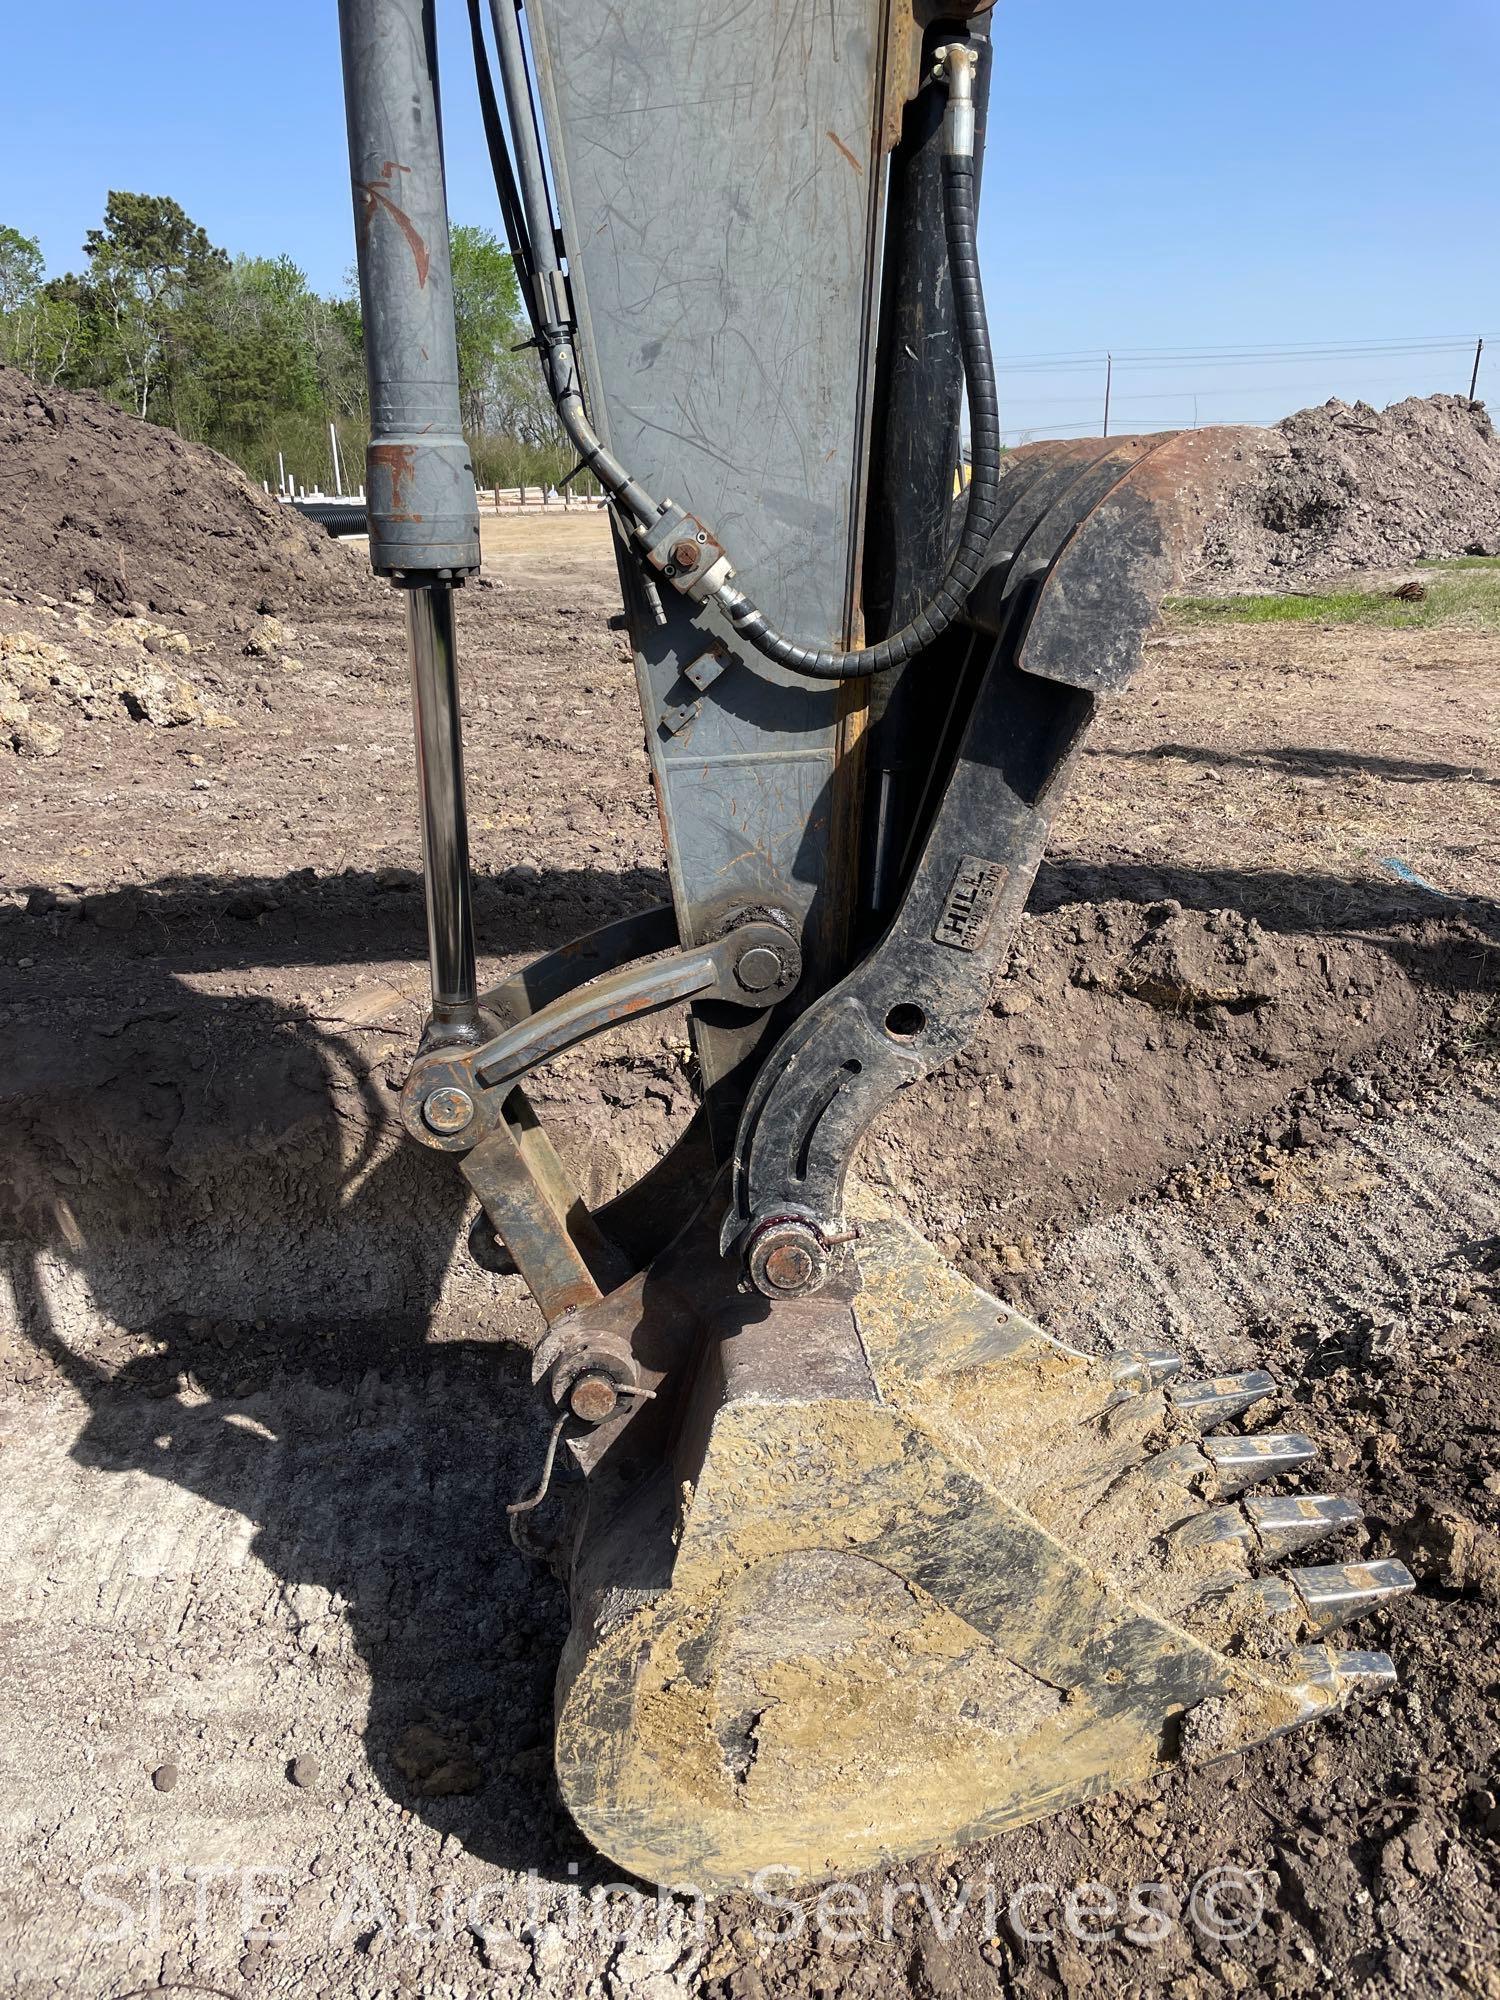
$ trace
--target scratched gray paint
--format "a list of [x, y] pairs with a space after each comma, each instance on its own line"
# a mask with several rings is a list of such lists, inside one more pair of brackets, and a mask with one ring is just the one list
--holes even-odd
[[[528, 1], [594, 420], [612, 449], [653, 492], [697, 512], [726, 542], [743, 586], [784, 632], [821, 643], [840, 643], [862, 478], [860, 428], [870, 241], [878, 221], [884, 171], [871, 161], [883, 0], [536, 0]], [[685, 935], [698, 938], [733, 903], [776, 901], [803, 918], [815, 901], [823, 872], [827, 794], [833, 759], [835, 695], [746, 653], [702, 697], [698, 717], [674, 739], [659, 724], [669, 707], [701, 699], [681, 671], [728, 628], [663, 589], [669, 623], [659, 628], [632, 606], [638, 672], [652, 758], [667, 807], [668, 862]]]
[[659, 497], [669, 495], [713, 523], [735, 555], [742, 585], [781, 626], [836, 644], [844, 608], [821, 562], [846, 546], [852, 501], [869, 202], [881, 0], [535, 0], [567, 189], [566, 229], [575, 293], [591, 327], [595, 419], [606, 422], [611, 447]]

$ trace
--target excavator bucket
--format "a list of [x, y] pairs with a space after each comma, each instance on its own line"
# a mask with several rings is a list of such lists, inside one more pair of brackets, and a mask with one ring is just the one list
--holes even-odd
[[[1414, 1587], [1400, 1562], [1328, 1562], [1359, 1509], [1318, 1486], [1312, 1441], [1279, 1423], [1275, 1382], [1261, 1370], [1195, 1380], [1171, 1351], [1075, 1352], [975, 1285], [853, 1181], [816, 1196], [837, 1215], [828, 1279], [815, 1294], [777, 1294], [803, 1250], [793, 1218], [764, 1229], [758, 1286], [720, 1249], [722, 1192], [642, 1276], [558, 1326], [538, 1350], [537, 1373], [565, 1409], [568, 1383], [607, 1375], [635, 1389], [571, 1447], [577, 1481], [553, 1497], [532, 1527], [569, 1583], [574, 1620], [558, 1683], [557, 1780], [577, 1823], [606, 1855], [646, 1879], [727, 1889], [773, 1867], [812, 1881], [966, 1843], [1146, 1778], [1169, 1764], [1221, 1758], [1392, 1682], [1391, 1660], [1344, 1644], [1344, 1628]], [[979, 824], [1014, 875], [996, 892], [990, 922], [1017, 915], [1042, 846], [1037, 804], [996, 832], [1032, 789], [1014, 751], [1024, 681], [1127, 679], [1174, 570], [1246, 441], [1225, 433], [1035, 447], [1017, 456], [1002, 542], [975, 595], [973, 614], [1006, 629], [1003, 606], [1025, 589], [1030, 608], [995, 649], [920, 866], [884, 939], [845, 983], [800, 1015], [750, 1094], [734, 1156], [729, 1211], [753, 1212], [756, 1174], [773, 1172], [776, 1088], [789, 1091], [804, 1177], [780, 1183], [810, 1196], [832, 1118], [864, 1119], [911, 1075], [910, 1043], [895, 1042], [902, 1067], [880, 1080], [884, 958], [933, 1006], [941, 984], [912, 974], [915, 953], [933, 929], [979, 919], [924, 891], [923, 880], [969, 882], [961, 849]], [[985, 716], [1004, 702], [997, 749]]]
[[[1385, 1655], [1344, 1649], [1343, 1626], [1412, 1586], [1398, 1563], [1328, 1564], [1357, 1509], [1309, 1484], [1312, 1444], [1277, 1417], [1268, 1376], [1191, 1380], [1169, 1352], [1076, 1353], [960, 1275], [851, 1177], [859, 1141], [889, 1102], [961, 1051], [985, 1011], [1098, 700], [1126, 688], [1162, 601], [1252, 444], [1242, 431], [1069, 441], [1003, 455], [974, 221], [991, 51], [983, 6], [904, 0], [746, 1], [720, 11], [642, 0], [497, 0], [469, 10], [480, 95], [509, 240], [557, 419], [609, 503], [672, 897], [477, 990], [462, 797], [453, 594], [479, 557], [458, 409], [430, 0], [340, 0], [374, 433], [367, 476], [373, 563], [409, 594], [434, 1008], [401, 1098], [412, 1139], [453, 1156], [480, 1203], [470, 1247], [490, 1269], [520, 1272], [547, 1323], [533, 1367], [549, 1430], [536, 1489], [512, 1507], [516, 1537], [565, 1576], [574, 1617], [558, 1680], [556, 1767], [563, 1798], [599, 1849], [643, 1878], [722, 1888], [776, 1867], [814, 1878], [966, 1841], [1289, 1728], [1392, 1676]], [[687, 1006], [703, 1106], [677, 1147], [635, 1188], [590, 1214], [524, 1091], [530, 1071], [624, 1020]], [[966, 388], [974, 478], [954, 506]]]
[[1276, 1497], [1282, 1475], [1307, 1466], [1313, 1446], [1298, 1434], [1240, 1428], [1273, 1405], [1274, 1385], [1262, 1372], [1190, 1381], [1172, 1353], [1078, 1354], [962, 1277], [901, 1222], [862, 1205], [859, 1295], [760, 1312], [729, 1303], [706, 1332], [670, 1452], [632, 1479], [591, 1472], [584, 1529], [570, 1567], [575, 1619], [560, 1680], [556, 1766], [563, 1795], [583, 1831], [607, 1855], [644, 1878], [729, 1888], [772, 1866], [815, 1880], [974, 1840], [1150, 1776], [1165, 1763], [1214, 1759], [1310, 1719], [1394, 1675], [1386, 1655], [1346, 1650], [1336, 1635], [1348, 1621], [1412, 1586], [1400, 1564], [1300, 1567], [1358, 1511], [1323, 1494]]

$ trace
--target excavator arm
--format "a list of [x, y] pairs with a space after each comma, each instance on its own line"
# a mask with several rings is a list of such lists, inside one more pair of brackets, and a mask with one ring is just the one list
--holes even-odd
[[[1336, 1498], [1242, 1494], [1312, 1455], [1298, 1433], [1226, 1432], [1272, 1392], [1261, 1374], [1187, 1383], [1169, 1353], [1076, 1354], [966, 1281], [858, 1186], [858, 1144], [894, 1094], [954, 1057], [974, 1033], [1026, 902], [1061, 792], [1101, 698], [1126, 688], [1160, 604], [1238, 458], [1235, 432], [1081, 441], [1003, 453], [976, 237], [992, 49], [984, 7], [913, 0], [745, 0], [715, 11], [674, 0], [473, 0], [470, 36], [498, 197], [541, 367], [563, 430], [607, 495], [670, 878], [671, 905], [609, 926], [480, 993], [475, 972], [458, 701], [455, 593], [478, 566], [478, 519], [459, 411], [431, 0], [340, 0], [372, 424], [367, 470], [372, 562], [408, 599], [434, 1004], [401, 1104], [413, 1140], [452, 1154], [480, 1203], [474, 1254], [525, 1279], [547, 1323], [533, 1369], [551, 1429], [543, 1479], [512, 1515], [568, 1579], [575, 1619], [558, 1684], [557, 1774], [570, 1808], [599, 1847], [647, 1878], [730, 1885], [771, 1864], [820, 1875], [975, 1837], [1141, 1777], [1173, 1758], [1223, 1755], [1390, 1677], [1389, 1661], [1327, 1643], [1343, 1620], [1411, 1585], [1398, 1564], [1267, 1570], [1351, 1518]], [[676, 1149], [639, 1186], [590, 1214], [524, 1092], [530, 1071], [625, 1020], [686, 1004], [702, 1079], [702, 1108]], [[955, 500], [965, 400], [972, 477]]]

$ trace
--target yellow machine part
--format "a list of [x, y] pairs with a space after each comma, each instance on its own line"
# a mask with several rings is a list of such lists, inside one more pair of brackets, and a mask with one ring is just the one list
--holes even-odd
[[[821, 1307], [818, 1330], [786, 1309], [725, 1331], [704, 1357], [676, 1464], [585, 1525], [575, 1576], [575, 1626], [561, 1674], [556, 1760], [562, 1793], [581, 1828], [604, 1853], [643, 1878], [726, 1889], [772, 1867], [815, 1879], [977, 1839], [1145, 1777], [1175, 1758], [1218, 1756], [1310, 1717], [1389, 1669], [1383, 1658], [1307, 1644], [1318, 1624], [1292, 1582], [1254, 1577], [1256, 1558], [1297, 1541], [1261, 1535], [1243, 1508], [1215, 1505], [1241, 1481], [1239, 1452], [1207, 1453], [1202, 1425], [1257, 1400], [1264, 1377], [1174, 1383], [1164, 1357], [1076, 1354], [968, 1282], [910, 1230], [888, 1217], [863, 1223], [861, 1291], [852, 1303]], [[1299, 1504], [1313, 1540], [1322, 1502]]]

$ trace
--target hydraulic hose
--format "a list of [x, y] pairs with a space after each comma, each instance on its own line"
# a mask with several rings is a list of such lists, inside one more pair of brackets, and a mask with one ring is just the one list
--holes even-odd
[[836, 679], [867, 677], [905, 663], [933, 644], [962, 615], [1000, 517], [1001, 460], [998, 393], [977, 256], [977, 207], [973, 156], [947, 155], [943, 162], [946, 233], [969, 405], [972, 446], [972, 478], [963, 530], [944, 581], [928, 604], [905, 625], [876, 644], [850, 653], [802, 646], [776, 633], [760, 610], [731, 584], [721, 587], [717, 597], [740, 636], [771, 660], [812, 679]]
[[482, 24], [480, 0], [468, 0], [468, 11], [482, 123], [502, 214], [502, 222], [519, 282], [520, 296], [534, 335], [538, 331], [534, 280], [535, 260], [514, 170], [507, 147]]
[[[948, 87], [943, 170], [945, 232], [970, 413], [972, 474], [963, 529], [943, 582], [930, 601], [908, 623], [873, 646], [851, 651], [804, 646], [777, 633], [761, 610], [729, 580], [735, 573], [725, 556], [694, 577], [667, 566], [664, 574], [697, 602], [718, 604], [740, 637], [772, 661], [811, 679], [834, 680], [868, 677], [905, 663], [927, 649], [963, 614], [1000, 516], [1001, 449], [998, 394], [978, 260], [974, 82], [978, 54], [972, 42], [957, 41], [938, 51], [936, 73]], [[658, 504], [603, 443], [589, 419], [556, 249], [557, 241], [532, 109], [524, 45], [514, 0], [491, 0], [502, 88], [518, 160], [512, 161], [500, 124], [475, 0], [470, 0], [470, 16], [488, 142], [514, 251], [524, 246], [530, 312], [547, 386], [562, 425], [586, 465], [628, 520], [649, 561], [663, 569], [665, 548], [686, 516], [668, 503]]]
[[641, 527], [656, 520], [660, 511], [652, 498], [606, 448], [588, 419], [575, 345], [564, 305], [566, 294], [557, 252], [558, 239], [547, 191], [546, 172], [533, 113], [525, 49], [514, 0], [490, 0], [502, 89], [516, 156], [514, 162], [504, 140], [475, 1], [471, 0], [471, 26], [487, 138], [503, 208], [515, 213], [517, 236], [526, 244], [527, 304], [547, 388], [565, 432], [579, 453], [580, 466], [587, 467], [621, 509]]

